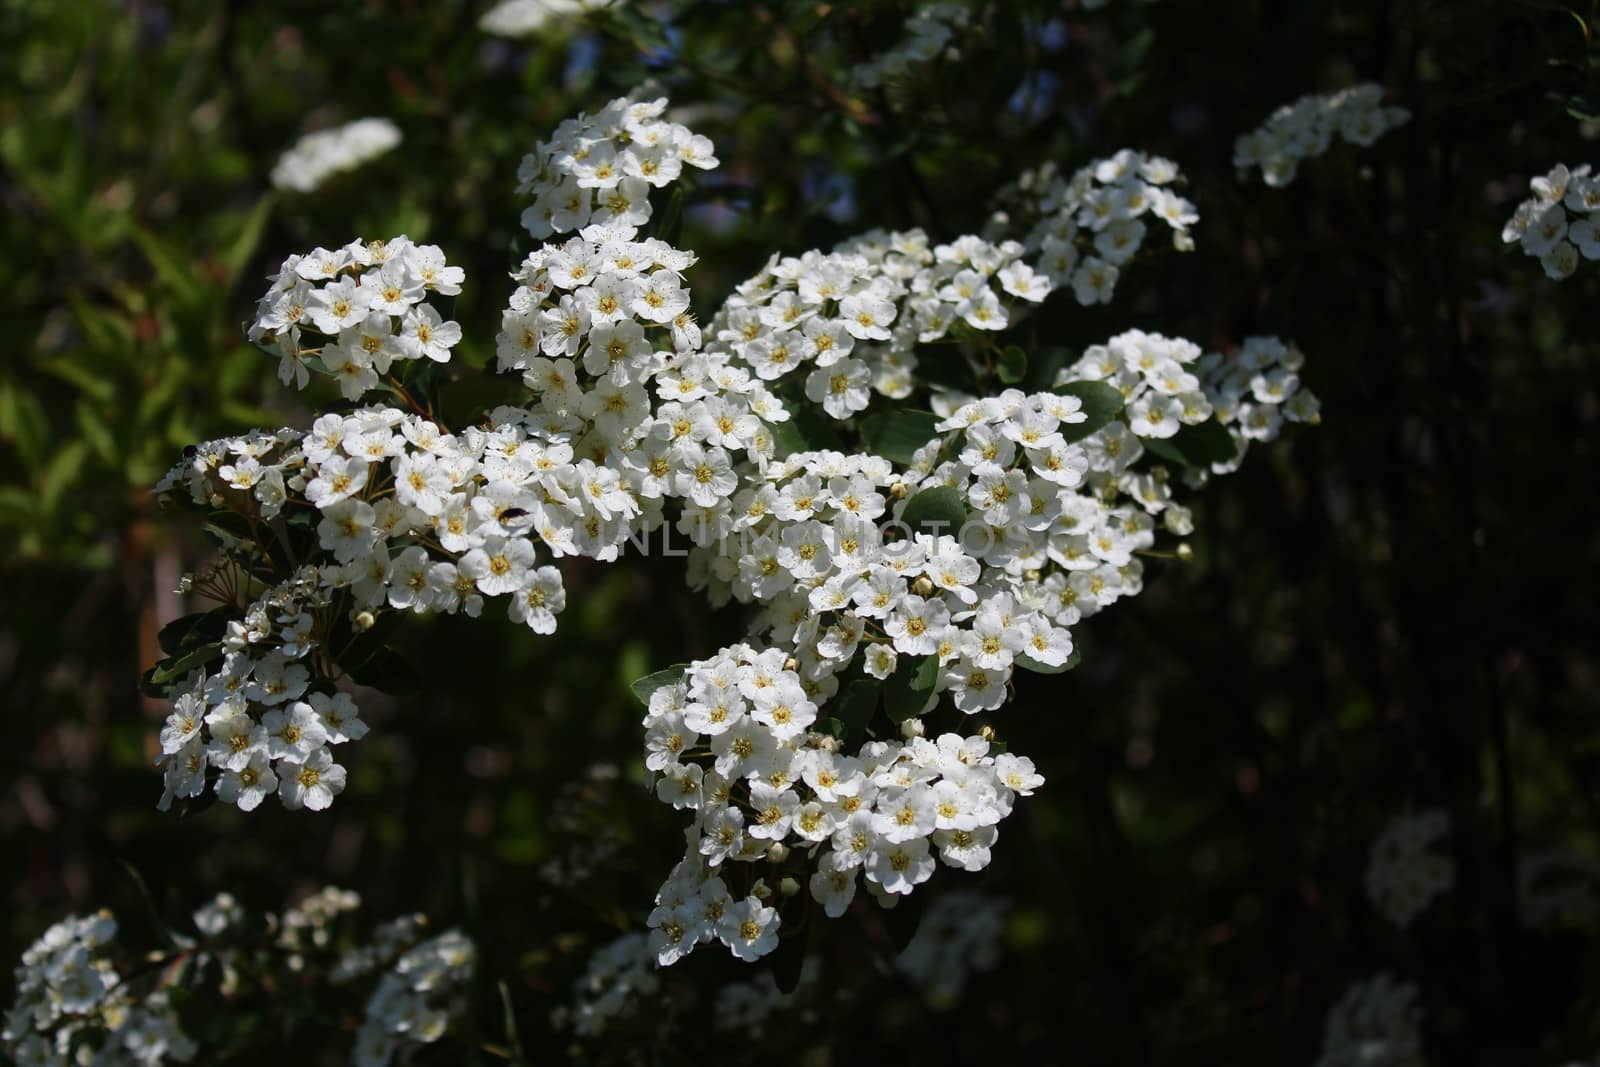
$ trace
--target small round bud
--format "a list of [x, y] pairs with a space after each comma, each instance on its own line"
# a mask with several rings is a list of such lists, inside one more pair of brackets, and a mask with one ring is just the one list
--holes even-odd
[[759, 900], [766, 901], [772, 896], [772, 890], [766, 884], [764, 879], [758, 879], [751, 888], [751, 895], [756, 897]]
[[376, 619], [372, 612], [368, 611], [362, 611], [356, 615], [352, 621], [352, 627], [357, 632], [364, 632], [370, 629], [375, 625]]
[[800, 886], [797, 880], [792, 877], [785, 877], [780, 881], [779, 890], [780, 894], [785, 897], [793, 897], [799, 892]]
[[1036, 583], [1041, 580], [1041, 572], [1037, 569], [1030, 569], [1025, 572], [1024, 577], [1026, 581]]
[[992, 741], [996, 735], [994, 729], [990, 726], [986, 724], [979, 728], [978, 735], [985, 741]]
[[895, 481], [889, 488], [888, 494], [890, 498], [895, 500], [902, 499], [909, 495], [910, 490], [908, 485], [903, 481]]
[[934, 594], [935, 588], [934, 583], [925, 575], [916, 578], [912, 585], [912, 592], [925, 599], [930, 597]]
[[913, 717], [905, 720], [901, 723], [900, 731], [903, 737], [908, 740], [919, 737], [924, 736], [925, 728], [920, 718]]
[[1193, 550], [1188, 542], [1180, 542], [1175, 551], [1176, 556], [1179, 560], [1188, 561], [1193, 558]]
[[796, 657], [790, 656], [784, 660], [783, 669], [790, 672], [798, 672], [800, 664]]
[[767, 849], [767, 857], [770, 863], [781, 864], [789, 857], [790, 850], [786, 845], [781, 842], [775, 842]]

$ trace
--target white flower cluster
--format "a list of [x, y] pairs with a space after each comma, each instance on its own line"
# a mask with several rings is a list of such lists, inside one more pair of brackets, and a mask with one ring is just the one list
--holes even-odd
[[1573, 169], [1559, 163], [1546, 175], [1535, 178], [1529, 183], [1533, 196], [1521, 202], [1501, 233], [1505, 244], [1518, 244], [1527, 255], [1537, 258], [1549, 278], [1561, 281], [1575, 272], [1581, 254], [1584, 259], [1600, 259], [1600, 176], [1595, 175], [1588, 163]]
[[623, 0], [502, 0], [479, 18], [478, 26], [489, 34], [512, 38], [532, 36], [554, 23], [583, 16], [588, 12], [608, 7], [622, 6]]
[[336, 948], [338, 920], [361, 908], [357, 894], [328, 886], [277, 916], [269, 914], [253, 925], [232, 895], [224, 893], [196, 909], [192, 918], [200, 940], [172, 932], [174, 946], [168, 954], [129, 955], [116, 944], [117, 924], [109, 912], [57, 922], [24, 954], [15, 972], [17, 994], [0, 1034], [5, 1052], [21, 1067], [130, 1067], [194, 1061], [205, 1049], [181, 1031], [167, 991], [172, 985], [194, 994], [201, 983], [218, 982], [216, 993], [231, 999], [245, 983], [260, 982], [268, 990], [291, 981], [302, 986], [327, 981], [320, 994], [386, 967], [369, 1001], [353, 1060], [360, 1067], [380, 1067], [405, 1045], [437, 1041], [455, 1015], [473, 967], [473, 945], [453, 931], [417, 945], [425, 918], [408, 916], [380, 926], [370, 943]]
[[1376, 910], [1397, 927], [1404, 929], [1437, 898], [1448, 892], [1455, 884], [1454, 860], [1433, 850], [1448, 838], [1451, 829], [1448, 813], [1440, 808], [1413, 815], [1395, 817], [1373, 844], [1365, 879], [1366, 894]]
[[1414, 983], [1397, 980], [1389, 973], [1379, 973], [1367, 981], [1353, 984], [1329, 1011], [1325, 1024], [1323, 1047], [1315, 1067], [1421, 1067], [1422, 1053], [1418, 1000], [1419, 990]]
[[1285, 421], [1314, 424], [1320, 421], [1320, 401], [1298, 376], [1306, 358], [1298, 348], [1274, 336], [1247, 337], [1232, 356], [1209, 352], [1195, 365], [1216, 418], [1228, 428], [1238, 453], [1232, 462], [1212, 465], [1213, 473], [1227, 473], [1237, 468], [1251, 443], [1269, 443], [1278, 437]]
[[661, 986], [654, 972], [656, 955], [643, 931], [631, 931], [604, 945], [592, 955], [584, 973], [574, 985], [572, 1007], [562, 1006], [552, 1013], [552, 1023], [559, 1028], [570, 1028], [577, 1037], [594, 1037], [604, 1033], [615, 1020], [634, 1013], [640, 999], [653, 996]]
[[757, 275], [740, 284], [709, 325], [706, 353], [725, 356], [775, 388], [790, 373], [807, 367], [803, 395], [835, 419], [845, 419], [869, 406], [872, 390], [896, 400], [910, 394], [918, 361], [913, 351], [959, 330], [993, 333], [1014, 324], [1017, 302], [1038, 303], [1050, 293], [1051, 283], [1020, 260], [1025, 248], [1017, 242], [993, 243], [971, 236], [931, 248], [923, 230], [899, 232], [873, 231], [848, 241], [826, 255], [815, 250], [798, 257], [774, 255]]
[[933, 900], [920, 922], [916, 932], [895, 962], [895, 968], [921, 990], [926, 1001], [935, 1009], [948, 1010], [959, 1002], [970, 974], [992, 970], [999, 961], [1007, 903], [979, 892], [965, 890], [948, 893]]
[[[712, 508], [734, 491], [731, 451], [771, 452], [773, 442], [761, 421], [788, 417], [759, 381], [695, 350], [700, 342], [680, 273], [694, 258], [655, 240], [636, 242], [607, 232], [536, 250], [524, 263], [497, 342], [502, 369], [520, 370], [533, 396], [527, 408], [501, 409], [494, 426], [448, 434], [427, 418], [383, 406], [321, 416], [307, 433], [252, 434], [201, 445], [156, 487], [161, 495], [184, 490], [195, 503], [278, 520], [286, 508], [314, 517], [320, 559], [256, 602], [230, 630], [221, 667], [187, 685], [163, 733], [169, 802], [201, 792], [213, 767], [220, 796], [250, 811], [275, 788], [288, 806], [323, 809], [343, 787], [345, 774], [326, 748], [366, 732], [348, 695], [333, 692], [324, 645], [338, 607], [360, 623], [386, 610], [480, 614], [485, 596], [509, 596], [511, 617], [539, 633], [552, 633], [567, 599], [559, 571], [541, 559], [577, 554], [612, 561], [631, 536], [660, 524], [665, 497]], [[339, 337], [322, 350], [322, 362], [358, 397], [390, 358], [425, 355], [443, 360], [461, 333], [420, 300], [424, 292], [458, 293], [462, 275], [432, 248], [397, 239], [290, 258], [263, 299], [253, 333], [301, 359], [300, 326]], [[686, 416], [705, 423], [716, 436], [681, 431]], [[653, 416], [651, 393], [673, 400]], [[311, 280], [336, 279], [318, 290]]]
[[[368, 729], [347, 694], [311, 691], [314, 654], [319, 646], [318, 621], [329, 603], [331, 580], [341, 577], [339, 569], [324, 573], [308, 566], [255, 600], [242, 619], [230, 621], [221, 662], [212, 673], [195, 672], [182, 688], [160, 734], [165, 788], [158, 807], [166, 811], [174, 799], [199, 796], [212, 781], [219, 799], [251, 811], [274, 792], [287, 807], [323, 810], [345, 786], [346, 768], [334, 762], [331, 747], [364, 736]], [[208, 778], [208, 767], [218, 776]]]
[[354, 169], [396, 147], [402, 140], [400, 129], [386, 118], [364, 118], [340, 126], [312, 133], [303, 137], [281, 155], [270, 176], [275, 187], [304, 193], [314, 191], [333, 175]]
[[593, 115], [581, 114], [560, 124], [549, 141], [540, 143], [522, 160], [518, 173], [518, 192], [535, 198], [522, 215], [522, 224], [536, 239], [599, 225], [614, 239], [629, 239], [651, 218], [650, 188], [666, 186], [679, 177], [685, 165], [708, 170], [718, 165], [711, 141], [681, 125], [661, 120], [667, 100], [633, 101], [621, 97]]
[[163, 987], [140, 995], [133, 993], [107, 955], [118, 928], [109, 911], [94, 915], [68, 919], [51, 927], [23, 955], [15, 972], [16, 996], [0, 1035], [6, 1051], [20, 1067], [54, 1067], [75, 1062], [74, 1047], [86, 1034], [104, 1034], [93, 1063], [111, 1067], [191, 1061], [199, 1049], [182, 1033]]
[[[346, 399], [353, 400], [378, 387], [394, 362], [426, 358], [443, 364], [463, 335], [457, 322], [446, 321], [427, 300], [428, 293], [450, 296], [460, 293], [464, 270], [449, 266], [437, 245], [417, 246], [403, 235], [386, 241], [353, 241], [339, 249], [318, 248], [305, 255], [292, 255], [283, 262], [266, 294], [258, 301], [256, 316], [248, 331], [250, 341], [274, 345], [280, 356], [279, 378], [302, 389], [310, 379], [305, 360], [318, 356], [323, 368], [336, 378]], [[302, 332], [320, 333], [329, 339], [319, 347], [302, 346]]]
[[[760, 885], [738, 900], [721, 875], [739, 879], [724, 863], [782, 862], [793, 849], [815, 859], [808, 891], [830, 918], [848, 909], [863, 874], [870, 891], [879, 896], [907, 894], [933, 874], [936, 856], [950, 866], [977, 871], [988, 864], [998, 822], [1011, 812], [1016, 795], [1028, 796], [1044, 782], [1029, 760], [1006, 753], [991, 757], [988, 741], [978, 736], [868, 742], [854, 755], [840, 755], [837, 743], [814, 730], [819, 712], [802, 682], [799, 663], [779, 649], [758, 651], [740, 644], [688, 667], [682, 680], [655, 689], [645, 721], [648, 768], [661, 774], [657, 792], [665, 802], [694, 811], [688, 853], [661, 889], [648, 923], [660, 963], [668, 966], [705, 941], [718, 940], [740, 959], [756, 960], [776, 947], [781, 921]], [[807, 674], [831, 678], [831, 666], [820, 660]]]
[[954, 3], [929, 3], [917, 6], [905, 23], [903, 39], [891, 49], [855, 66], [850, 72], [849, 81], [859, 89], [872, 89], [905, 78], [917, 67], [927, 64], [946, 52], [969, 23], [971, 14], [967, 7]]
[[1290, 184], [1296, 176], [1300, 161], [1325, 154], [1336, 135], [1351, 144], [1367, 148], [1385, 133], [1409, 121], [1410, 113], [1406, 108], [1382, 105], [1383, 87], [1368, 83], [1321, 95], [1309, 94], [1276, 110], [1260, 127], [1239, 137], [1235, 143], [1233, 164], [1243, 171], [1259, 166], [1266, 185], [1276, 188]]
[[1183, 179], [1175, 163], [1164, 158], [1126, 149], [1104, 159], [1096, 160], [1066, 178], [1052, 162], [1025, 173], [998, 198], [1012, 209], [995, 213], [987, 227], [990, 237], [1013, 231], [1019, 224], [1029, 225], [1022, 241], [1036, 271], [1056, 286], [1070, 286], [1077, 301], [1084, 306], [1109, 302], [1124, 268], [1142, 248], [1149, 229], [1145, 220], [1159, 220], [1172, 231], [1172, 246], [1179, 251], [1193, 250], [1191, 226], [1199, 220], [1195, 205], [1174, 190]]
[[407, 950], [383, 976], [366, 1004], [364, 1018], [356, 1039], [355, 1067], [386, 1067], [398, 1052], [419, 1044], [432, 1044], [445, 1034], [452, 1019], [459, 1013], [476, 964], [474, 944], [457, 931], [448, 931]]
[[[1215, 419], [1229, 429], [1237, 454], [1231, 461], [1212, 463], [1210, 473], [1223, 474], [1236, 470], [1251, 442], [1270, 442], [1278, 437], [1285, 421], [1314, 423], [1320, 420], [1320, 401], [1298, 378], [1305, 354], [1275, 336], [1248, 337], [1232, 356], [1216, 352], [1200, 355], [1198, 347], [1187, 341], [1133, 329], [1085, 350], [1076, 362], [1058, 373], [1056, 385], [1083, 380], [1101, 381], [1116, 387], [1127, 401], [1131, 433], [1147, 442], [1172, 438], [1184, 427]], [[1168, 530], [1181, 535], [1190, 532], [1189, 510], [1172, 504], [1165, 482], [1140, 473], [1124, 474], [1117, 487], [1153, 512], [1164, 512]], [[1191, 482], [1203, 481], [1205, 469], [1189, 471]], [[1140, 447], [1124, 459], [1131, 464], [1144, 454]]]
[[[869, 892], [887, 901], [928, 879], [939, 860], [972, 871], [987, 865], [999, 820], [1043, 781], [1027, 759], [990, 749], [988, 730], [924, 738], [920, 718], [944, 704], [971, 715], [1003, 705], [1014, 668], [1057, 671], [1072, 664], [1071, 625], [1143, 587], [1139, 553], [1153, 546], [1158, 519], [1180, 536], [1192, 525], [1161, 475], [1132, 469], [1143, 452], [1227, 409], [1245, 437], [1277, 432], [1244, 409], [1293, 399], [1298, 355], [1263, 342], [1202, 378], [1195, 345], [1134, 331], [1087, 352], [1056, 391], [975, 397], [936, 392], [930, 412], [901, 412], [900, 460], [778, 444], [792, 405], [809, 401], [838, 421], [914, 389], [915, 347], [951, 337], [982, 344], [1065, 279], [1087, 300], [1108, 298], [1117, 268], [1142, 243], [1146, 212], [1164, 219], [1184, 248], [1194, 209], [1166, 187], [1179, 179], [1170, 162], [1126, 151], [1063, 180], [1044, 174], [1027, 184], [1032, 250], [1050, 259], [1084, 242], [1102, 255], [1076, 267], [1103, 272], [1084, 284], [1069, 264], [1030, 268], [1024, 242], [966, 237], [932, 248], [923, 232], [870, 233], [828, 252], [774, 258], [718, 311], [703, 339], [682, 280], [695, 257], [636, 230], [649, 216], [648, 190], [715, 160], [709, 141], [660, 118], [667, 104], [622, 101], [565, 124], [522, 167], [536, 235], [581, 231], [525, 258], [496, 342], [500, 370], [521, 374], [527, 401], [490, 410], [484, 424], [449, 433], [396, 379], [388, 384], [413, 411], [374, 406], [318, 418], [309, 432], [247, 435], [198, 447], [158, 488], [242, 524], [290, 578], [250, 605], [185, 683], [164, 734], [168, 802], [206, 788], [248, 810], [274, 789], [290, 807], [326, 808], [345, 780], [328, 747], [366, 732], [339, 681], [335, 652], [393, 612], [481, 613], [484, 596], [508, 596], [512, 620], [552, 633], [566, 596], [553, 560], [571, 554], [610, 562], [642, 534], [679, 532], [690, 541], [689, 582], [716, 602], [759, 604], [748, 638], [671, 676], [651, 697], [644, 746], [662, 801], [694, 812], [687, 856], [659, 893], [649, 943], [664, 964], [713, 938], [750, 960], [777, 944], [781, 900], [808, 889], [830, 917], [848, 908], [863, 872]], [[291, 378], [308, 368], [333, 372], [357, 399], [395, 357], [445, 359], [460, 333], [425, 305], [424, 293], [454, 294], [462, 279], [437, 250], [400, 239], [291, 258], [262, 302], [252, 336], [281, 344]], [[847, 753], [837, 739], [847, 686], [903, 724], [904, 741], [875, 740]], [[771, 889], [746, 866], [760, 859], [792, 872]], [[318, 351], [299, 348], [302, 328], [336, 339]]]

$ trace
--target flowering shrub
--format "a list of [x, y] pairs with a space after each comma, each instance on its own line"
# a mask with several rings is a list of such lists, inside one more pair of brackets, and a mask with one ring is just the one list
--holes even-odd
[[1559, 163], [1546, 175], [1532, 179], [1530, 186], [1533, 195], [1520, 203], [1502, 230], [1502, 242], [1518, 245], [1524, 253], [1537, 259], [1548, 277], [1558, 281], [1567, 278], [1575, 271], [1580, 259], [1600, 259], [1600, 217], [1592, 214], [1600, 205], [1600, 181], [1594, 177], [1588, 164], [1571, 169]]
[[1366, 877], [1367, 895], [1374, 906], [1391, 922], [1401, 928], [1408, 926], [1435, 898], [1449, 891], [1454, 882], [1454, 862], [1434, 850], [1448, 835], [1450, 827], [1448, 814], [1440, 809], [1396, 818], [1374, 842]]
[[117, 944], [118, 922], [109, 912], [65, 920], [51, 927], [23, 956], [15, 974], [17, 992], [0, 1037], [8, 1054], [20, 1065], [92, 1063], [99, 1067], [216, 1061], [225, 1051], [243, 1048], [262, 1017], [295, 1018], [298, 999], [280, 994], [287, 987], [311, 988], [322, 1003], [347, 997], [345, 991], [371, 985], [351, 1059], [359, 1067], [383, 1067], [400, 1051], [438, 1041], [460, 1006], [460, 994], [472, 975], [475, 953], [472, 944], [455, 931], [425, 939], [426, 918], [408, 916], [379, 925], [368, 940], [351, 939], [351, 916], [361, 908], [358, 894], [328, 887], [279, 914], [248, 917], [233, 896], [223, 893], [192, 913], [193, 934], [165, 931], [166, 949], [138, 956]]
[[[478, 946], [438, 1041], [400, 1043], [393, 1058], [418, 1064], [573, 1061], [854, 1062], [867, 1047], [907, 1059], [1122, 1062], [1291, 1063], [1330, 1061], [1550, 1066], [1593, 1058], [1594, 781], [1593, 508], [1583, 475], [1596, 412], [1581, 279], [1554, 289], [1492, 239], [1525, 193], [1508, 175], [1583, 153], [1596, 122], [1595, 14], [1579, 5], [1196, 5], [1045, 0], [773, 5], [679, 0], [260, 5], [11, 4], [0, 169], [12, 255], [0, 259], [18, 349], [0, 370], [7, 785], [1, 805], [13, 961], [59, 918], [114, 907], [121, 936], [104, 948], [135, 1016], [195, 1062], [339, 1062], [402, 1026], [364, 1022], [373, 995], [422, 1033], [432, 970], [330, 986], [319, 963], [236, 992], [141, 971], [160, 922], [199, 944], [184, 899], [228, 887], [249, 915], [333, 877], [387, 915], [425, 910]], [[1306, 89], [1369, 80], [1417, 118], [1369, 149], [1290, 157], [1295, 195], [1255, 197], [1230, 163], [1233, 138]], [[282, 147], [361, 115], [391, 115], [406, 144], [293, 196], [270, 183]], [[106, 1017], [46, 1061], [112, 1059], [126, 1036]], [[162, 522], [149, 489], [189, 446], [162, 499], [192, 521]], [[1300, 150], [1339, 110], [1267, 139]], [[116, 868], [125, 859], [154, 887], [143, 910]], [[128, 681], [160, 659], [143, 701]]]
[[1362, 84], [1326, 95], [1309, 94], [1275, 111], [1260, 127], [1237, 138], [1234, 151], [1234, 165], [1242, 170], [1259, 166], [1264, 182], [1270, 187], [1285, 187], [1295, 179], [1301, 161], [1325, 154], [1335, 137], [1361, 147], [1369, 147], [1390, 130], [1409, 121], [1411, 112], [1402, 107], [1382, 105], [1383, 87], [1373, 84]]
[[[368, 731], [341, 677], [381, 684], [392, 663], [381, 635], [399, 614], [482, 612], [486, 598], [506, 597], [511, 620], [548, 635], [568, 602], [557, 560], [570, 555], [611, 562], [653, 534], [687, 540], [690, 586], [755, 608], [747, 641], [641, 680], [647, 764], [663, 801], [691, 813], [688, 854], [659, 891], [650, 940], [663, 965], [714, 939], [745, 960], [773, 951], [791, 899], [805, 888], [829, 917], [846, 911], [861, 879], [881, 899], [908, 894], [943, 864], [970, 871], [987, 866], [999, 822], [1044, 779], [968, 717], [1000, 709], [1014, 669], [1056, 673], [1077, 664], [1070, 627], [1142, 588], [1141, 552], [1193, 525], [1168, 484], [1174, 470], [1197, 484], [1236, 465], [1243, 446], [1317, 410], [1295, 375], [1300, 355], [1274, 339], [1252, 339], [1235, 359], [1137, 330], [1090, 349], [1044, 392], [933, 390], [927, 404], [868, 408], [927, 390], [918, 347], [950, 343], [1014, 381], [1027, 353], [990, 341], [1069, 278], [1080, 303], [1105, 301], [1144, 238], [1148, 213], [1186, 247], [1194, 208], [1164, 188], [1179, 176], [1170, 162], [1125, 152], [1063, 181], [1047, 171], [1017, 184], [1032, 222], [1024, 241], [967, 237], [934, 246], [921, 231], [867, 234], [826, 253], [774, 258], [700, 328], [682, 281], [695, 256], [639, 231], [654, 215], [648, 192], [717, 162], [708, 140], [661, 118], [667, 102], [621, 100], [565, 123], [522, 164], [523, 224], [535, 238], [572, 234], [525, 256], [495, 344], [507, 400], [451, 430], [428, 398], [430, 368], [447, 363], [462, 331], [429, 302], [459, 292], [465, 280], [438, 248], [396, 237], [288, 258], [260, 303], [250, 336], [279, 354], [281, 379], [302, 388], [313, 372], [332, 376], [352, 403], [379, 389], [402, 401], [320, 416], [307, 433], [288, 429], [204, 443], [174, 468], [157, 491], [208, 516], [223, 555], [201, 580], [225, 605], [171, 627], [175, 652], [148, 680], [178, 692], [162, 738], [166, 805], [207, 790], [247, 811], [274, 792], [288, 808], [325, 809], [346, 786], [334, 750]], [[1080, 245], [1098, 253], [1075, 267]]]
[[271, 179], [276, 187], [302, 193], [312, 192], [332, 175], [357, 168], [364, 163], [398, 146], [402, 138], [400, 130], [392, 121], [382, 118], [364, 118], [341, 126], [308, 134], [284, 152], [273, 169]]

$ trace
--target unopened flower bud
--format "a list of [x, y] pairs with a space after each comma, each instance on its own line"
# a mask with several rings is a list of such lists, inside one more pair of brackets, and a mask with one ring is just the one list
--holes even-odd
[[783, 668], [785, 671], [798, 672], [800, 664], [796, 657], [790, 656], [784, 660]]
[[765, 901], [771, 897], [772, 891], [766, 884], [764, 879], [758, 879], [751, 888], [751, 895], [756, 897], [759, 900]]
[[908, 740], [925, 735], [925, 729], [920, 718], [913, 717], [905, 720], [901, 723], [901, 735]]
[[925, 575], [917, 577], [912, 584], [912, 590], [916, 595], [925, 599], [930, 597], [934, 594], [935, 588], [934, 583]]
[[1193, 555], [1192, 549], [1188, 542], [1180, 542], [1175, 551], [1176, 556], [1179, 560], [1188, 561], [1192, 559]]
[[364, 632], [374, 626], [376, 621], [375, 617], [371, 611], [362, 611], [355, 616], [352, 622], [353, 629], [357, 632]]
[[792, 877], [785, 877], [780, 882], [779, 891], [783, 897], [793, 897], [799, 892], [800, 886], [797, 880]]
[[888, 494], [890, 498], [896, 500], [905, 498], [909, 493], [909, 486], [903, 481], [895, 481], [889, 488]]
[[781, 842], [775, 842], [767, 849], [767, 857], [769, 861], [775, 864], [781, 864], [788, 858], [790, 851], [788, 847]]
[[994, 728], [986, 724], [980, 727], [978, 733], [981, 738], [986, 741], [993, 741], [995, 734]]

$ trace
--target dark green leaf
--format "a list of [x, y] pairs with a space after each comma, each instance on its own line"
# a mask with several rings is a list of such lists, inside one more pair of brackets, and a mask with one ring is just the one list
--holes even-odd
[[794, 992], [800, 981], [809, 944], [816, 924], [809, 924], [805, 929], [780, 938], [778, 946], [771, 955], [772, 974], [780, 993], [787, 994]]
[[914, 532], [924, 532], [937, 535], [956, 536], [968, 520], [968, 512], [961, 493], [953, 487], [940, 486], [920, 491], [910, 498], [901, 516], [901, 521]]
[[937, 682], [939, 660], [935, 654], [921, 657], [903, 657], [884, 685], [884, 705], [889, 718], [897, 724], [921, 714]]
[[1141, 443], [1154, 454], [1171, 462], [1187, 466], [1205, 468], [1214, 463], [1228, 463], [1237, 457], [1237, 449], [1229, 431], [1214, 418], [1202, 423], [1183, 427], [1171, 438], [1141, 438]]
[[690, 665], [686, 663], [680, 663], [642, 677], [629, 685], [630, 690], [641, 703], [648, 707], [652, 695], [658, 688], [675, 684], [682, 679], [685, 672]]
[[1027, 354], [1019, 345], [1008, 345], [1002, 351], [996, 367], [997, 379], [1003, 384], [1012, 385], [1022, 382], [1026, 375], [1029, 363]]
[[919, 928], [929, 894], [923, 893], [899, 897], [896, 907], [879, 912], [887, 934], [896, 952], [903, 952]]
[[767, 424], [772, 434], [779, 458], [807, 451], [810, 447], [792, 418], [786, 421]]
[[867, 416], [861, 423], [862, 444], [865, 450], [901, 465], [911, 464], [916, 450], [939, 436], [936, 426], [940, 419], [931, 412], [912, 410], [896, 410]]
[[176, 657], [202, 645], [219, 641], [226, 630], [226, 622], [232, 613], [232, 608], [220, 607], [209, 611], [185, 615], [161, 628], [157, 635], [160, 648], [169, 656]]
[[1081, 403], [1086, 419], [1082, 422], [1062, 424], [1059, 429], [1064, 439], [1069, 443], [1084, 439], [1107, 425], [1122, 413], [1126, 401], [1120, 390], [1103, 382], [1089, 381], [1076, 381], [1054, 387], [1053, 391], [1061, 395], [1076, 397]]
[[834, 702], [833, 713], [840, 725], [840, 737], [852, 748], [858, 745], [864, 737], [867, 725], [876, 710], [881, 682], [869, 679], [859, 679], [848, 684]]
[[438, 403], [435, 412], [445, 425], [455, 430], [480, 422], [486, 413], [496, 407], [506, 405], [526, 404], [530, 402], [530, 391], [519, 378], [483, 372], [445, 383], [438, 388]]
[[358, 667], [346, 667], [349, 677], [359, 683], [395, 696], [414, 696], [421, 688], [421, 676], [410, 661], [386, 645], [365, 658], [364, 662]]
[[681, 235], [683, 222], [684, 196], [683, 188], [681, 184], [673, 189], [657, 222], [655, 233], [658, 239], [669, 245], [676, 246]]
[[222, 657], [224, 652], [220, 643], [211, 643], [196, 648], [179, 657], [165, 660], [147, 673], [145, 681], [148, 687], [163, 687], [179, 681], [188, 674]]

